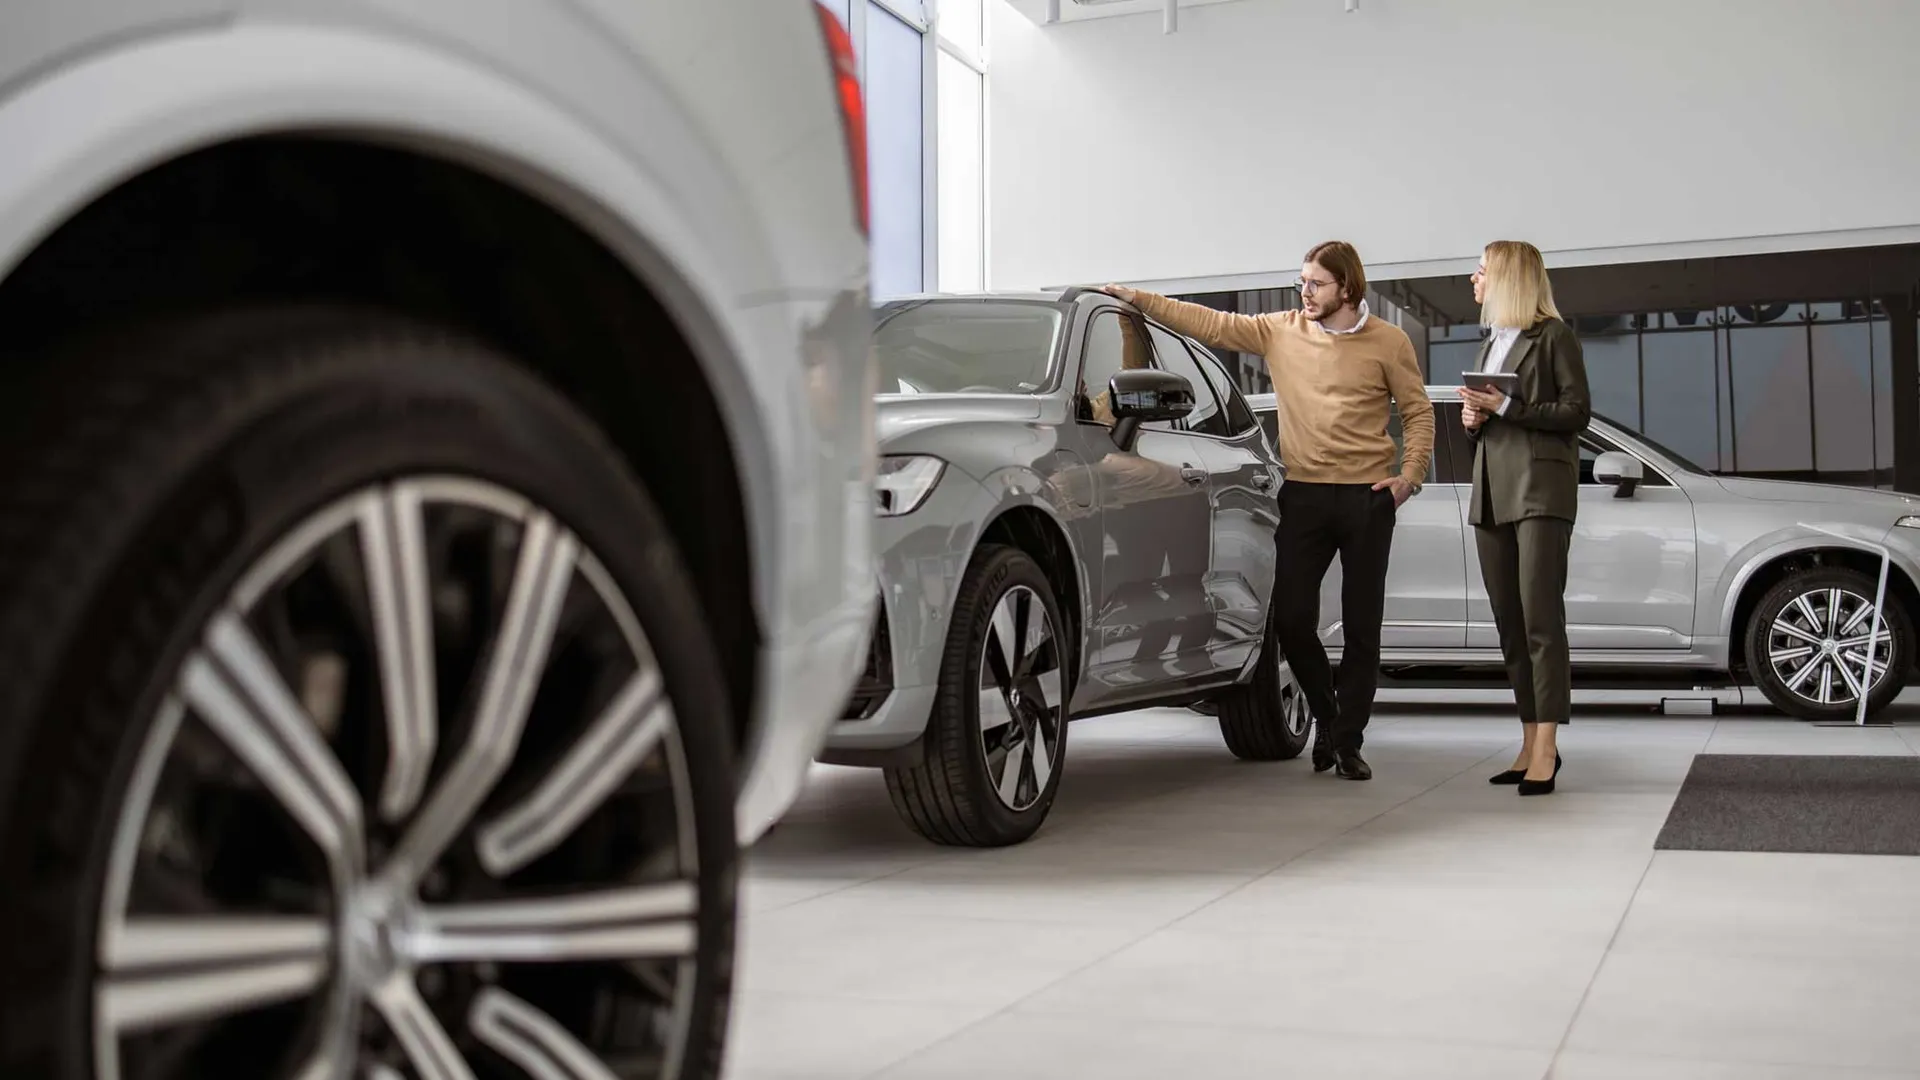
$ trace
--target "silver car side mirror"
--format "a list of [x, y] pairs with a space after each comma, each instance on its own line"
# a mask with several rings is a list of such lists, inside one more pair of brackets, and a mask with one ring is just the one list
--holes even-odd
[[1644, 466], [1637, 458], [1622, 452], [1605, 452], [1596, 457], [1593, 470], [1595, 480], [1600, 483], [1615, 486], [1615, 498], [1631, 498], [1637, 487], [1644, 479]]

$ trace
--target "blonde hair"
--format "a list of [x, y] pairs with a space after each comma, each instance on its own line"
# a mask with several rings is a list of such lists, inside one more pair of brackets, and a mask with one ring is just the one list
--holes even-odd
[[1523, 241], [1494, 241], [1485, 248], [1485, 297], [1480, 320], [1482, 326], [1528, 328], [1545, 319], [1560, 319], [1542, 254], [1534, 245]]

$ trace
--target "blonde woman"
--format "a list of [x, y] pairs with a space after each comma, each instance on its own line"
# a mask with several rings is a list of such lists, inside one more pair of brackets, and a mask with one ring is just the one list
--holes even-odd
[[1523, 746], [1511, 768], [1490, 778], [1493, 784], [1514, 785], [1521, 796], [1551, 794], [1562, 761], [1557, 748], [1557, 725], [1569, 722], [1571, 673], [1564, 601], [1570, 543], [1577, 509], [1579, 474], [1578, 436], [1590, 420], [1590, 393], [1579, 340], [1558, 313], [1541, 253], [1531, 243], [1499, 240], [1487, 246], [1472, 280], [1483, 324], [1491, 329], [1476, 370], [1514, 375], [1512, 397], [1490, 385], [1483, 389], [1461, 387], [1464, 425], [1476, 443], [1470, 511], [1480, 564], [1523, 728]]

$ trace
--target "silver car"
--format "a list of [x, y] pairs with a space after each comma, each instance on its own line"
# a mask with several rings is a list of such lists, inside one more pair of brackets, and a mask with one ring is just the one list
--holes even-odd
[[0, 9], [0, 865], [0, 1074], [12, 1078], [717, 1076], [731, 980], [738, 852], [791, 802], [860, 668], [870, 627], [873, 425], [860, 93], [851, 41], [807, 0], [475, 3], [470, 0], [16, 0]]
[[[1571, 552], [1566, 607], [1576, 675], [1715, 676], [1755, 685], [1776, 708], [1807, 721], [1853, 720], [1864, 688], [1869, 716], [1901, 691], [1915, 660], [1914, 614], [1920, 610], [1920, 499], [1874, 490], [1715, 476], [1667, 448], [1597, 416], [1581, 438], [1580, 503]], [[1439, 435], [1428, 483], [1399, 513], [1387, 588], [1381, 659], [1385, 669], [1472, 669], [1500, 665], [1495, 627], [1467, 521], [1474, 447], [1460, 425], [1460, 402], [1453, 387], [1431, 387]], [[1340, 641], [1338, 563], [1322, 590], [1323, 638], [1335, 649]], [[1275, 424], [1273, 394], [1249, 396], [1271, 439]], [[1874, 619], [1884, 553], [1888, 571], [1881, 619]]]
[[876, 545], [882, 610], [865, 678], [829, 738], [823, 761], [883, 767], [895, 807], [910, 826], [935, 843], [984, 846], [1015, 843], [1032, 835], [1049, 811], [1068, 757], [1067, 720], [1145, 706], [1216, 701], [1227, 745], [1241, 757], [1271, 760], [1297, 756], [1307, 737], [1306, 713], [1286, 693], [1290, 681], [1268, 634], [1281, 468], [1244, 398], [1206, 350], [1098, 292], [919, 298], [884, 304], [875, 319], [881, 461]]

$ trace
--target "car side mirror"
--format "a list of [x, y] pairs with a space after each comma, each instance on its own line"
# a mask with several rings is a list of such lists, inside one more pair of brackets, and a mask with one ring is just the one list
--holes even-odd
[[1615, 498], [1631, 498], [1637, 487], [1644, 479], [1644, 467], [1637, 458], [1622, 452], [1605, 452], [1596, 457], [1593, 473], [1597, 482], [1615, 487]]
[[1109, 389], [1112, 412], [1117, 422], [1112, 434], [1120, 449], [1130, 451], [1137, 440], [1140, 426], [1144, 423], [1180, 420], [1190, 414], [1196, 403], [1192, 384], [1183, 376], [1156, 369], [1140, 368], [1116, 372], [1110, 380]]

